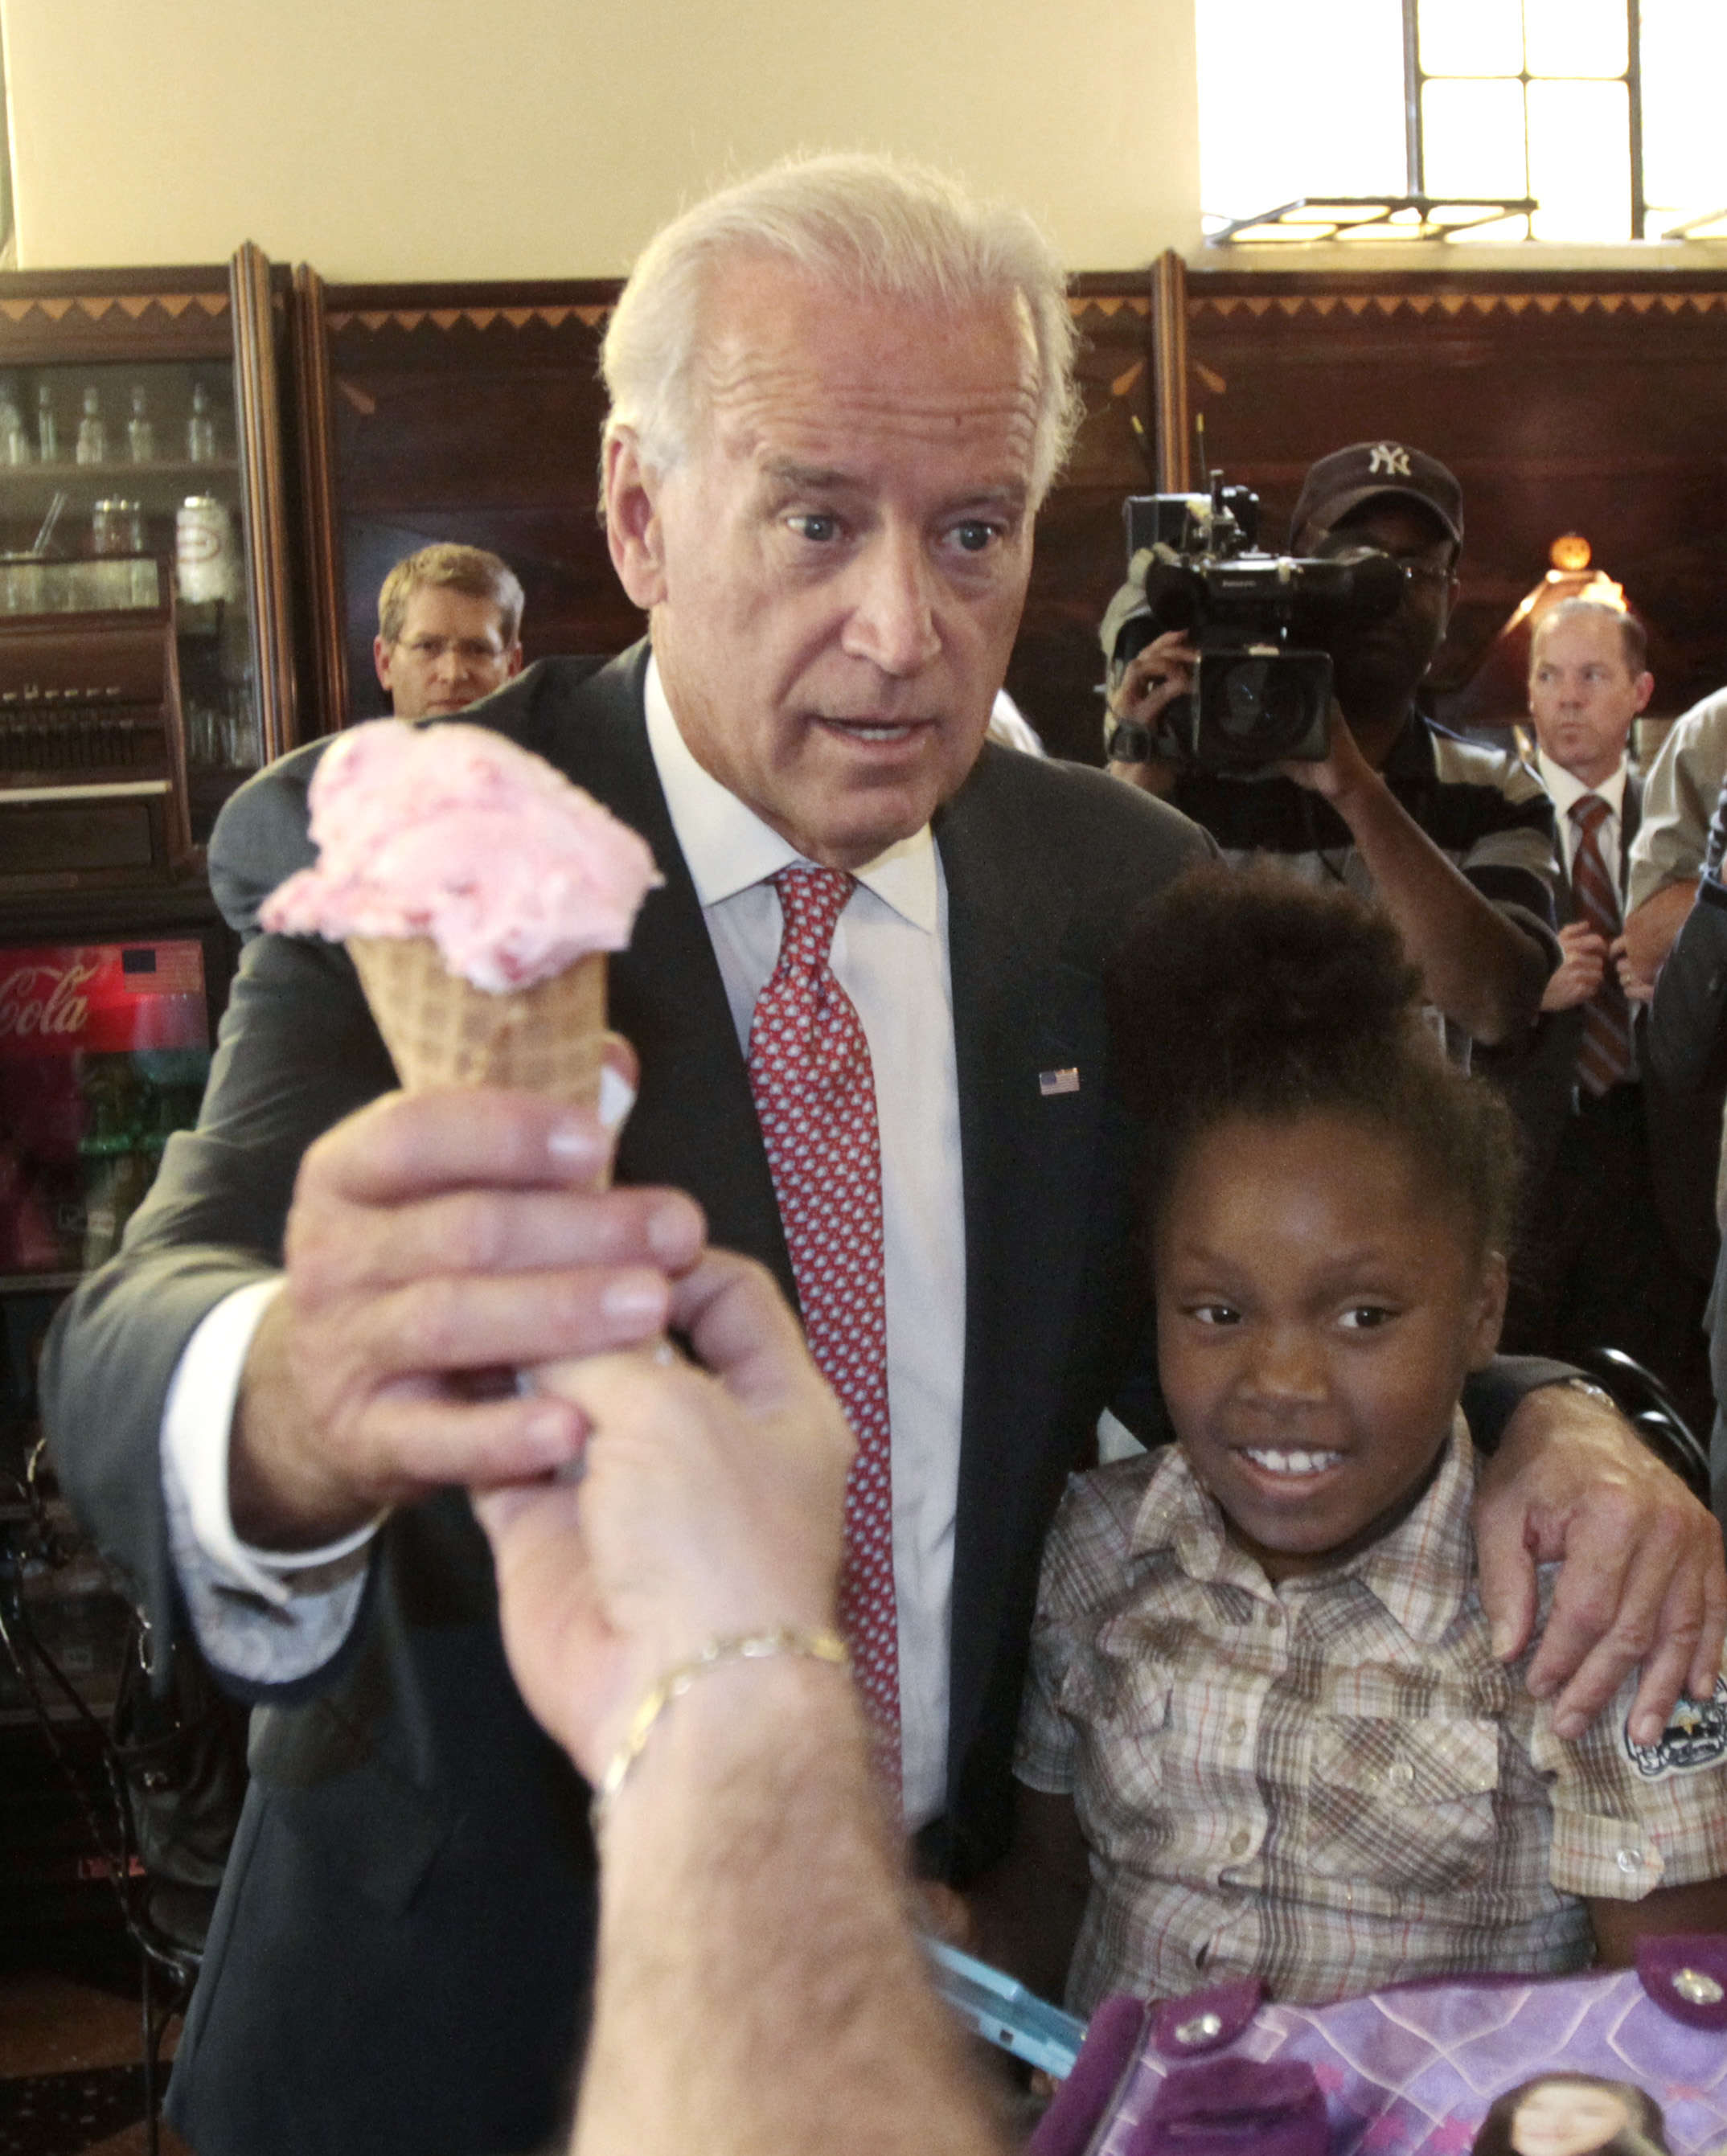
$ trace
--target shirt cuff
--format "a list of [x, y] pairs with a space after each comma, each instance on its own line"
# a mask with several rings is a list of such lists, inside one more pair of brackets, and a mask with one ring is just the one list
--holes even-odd
[[[162, 1426], [162, 1472], [171, 1515], [182, 1518], [215, 1583], [254, 1596], [273, 1609], [285, 1609], [296, 1591], [296, 1574], [312, 1574], [317, 1592], [328, 1592], [331, 1569], [365, 1550], [380, 1523], [377, 1518], [331, 1544], [311, 1550], [260, 1550], [241, 1542], [234, 1527], [229, 1502], [229, 1448], [244, 1364], [259, 1322], [284, 1283], [277, 1275], [235, 1291], [208, 1311], [187, 1345], [169, 1387]], [[363, 1562], [344, 1570], [364, 1571]]]

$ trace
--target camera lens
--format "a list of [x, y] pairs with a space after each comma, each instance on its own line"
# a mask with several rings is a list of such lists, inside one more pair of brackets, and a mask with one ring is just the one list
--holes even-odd
[[1256, 732], [1263, 717], [1263, 696], [1267, 677], [1267, 667], [1263, 660], [1242, 660], [1231, 665], [1226, 679], [1226, 695], [1221, 719], [1224, 732], [1236, 737]]
[[1286, 757], [1312, 759], [1324, 755], [1326, 738], [1324, 719], [1329, 686], [1329, 667], [1319, 654], [1210, 654], [1200, 667], [1200, 711], [1195, 740], [1195, 760], [1211, 768], [1246, 773], [1265, 771]]
[[1308, 682], [1294, 670], [1269, 663], [1261, 694], [1267, 728], [1280, 742], [1294, 741], [1306, 732], [1310, 721]]

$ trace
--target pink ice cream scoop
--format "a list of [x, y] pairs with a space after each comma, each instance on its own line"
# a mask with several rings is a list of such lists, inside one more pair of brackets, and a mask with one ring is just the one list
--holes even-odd
[[661, 882], [647, 846], [634, 832], [541, 758], [487, 728], [455, 722], [422, 727], [385, 719], [345, 732], [322, 757], [310, 784], [311, 834], [320, 851], [318, 864], [289, 878], [267, 900], [259, 916], [266, 930], [336, 940], [421, 937], [431, 939], [449, 971], [495, 994], [551, 979], [584, 956], [624, 948], [645, 892]]

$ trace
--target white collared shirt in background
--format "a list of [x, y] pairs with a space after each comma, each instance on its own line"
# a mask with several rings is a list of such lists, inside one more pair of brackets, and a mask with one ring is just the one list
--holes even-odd
[[1629, 766], [1622, 757], [1614, 773], [1597, 787], [1587, 787], [1538, 747], [1535, 754], [1538, 775], [1554, 803], [1568, 884], [1571, 880], [1581, 830], [1570, 812], [1574, 803], [1593, 793], [1606, 802], [1610, 814], [1600, 829], [1598, 844], [1622, 913], [1625, 910], [1622, 850], [1623, 803]]

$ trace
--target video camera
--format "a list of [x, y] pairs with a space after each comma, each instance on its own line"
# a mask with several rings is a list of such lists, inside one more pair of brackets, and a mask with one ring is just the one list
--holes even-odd
[[1108, 745], [1111, 759], [1133, 762], [1163, 757], [1241, 778], [1265, 777], [1281, 761], [1321, 761], [1329, 752], [1332, 660], [1319, 642], [1338, 625], [1375, 622], [1395, 611], [1404, 588], [1401, 566], [1375, 549], [1364, 546], [1333, 558], [1294, 558], [1257, 551], [1259, 497], [1246, 486], [1230, 486], [1214, 471], [1209, 494], [1131, 495], [1123, 506], [1129, 576], [1105, 616], [1101, 636], [1113, 683], [1143, 646], [1165, 631], [1182, 630], [1200, 654], [1191, 693], [1167, 706], [1153, 727], [1124, 721], [1113, 726]]

